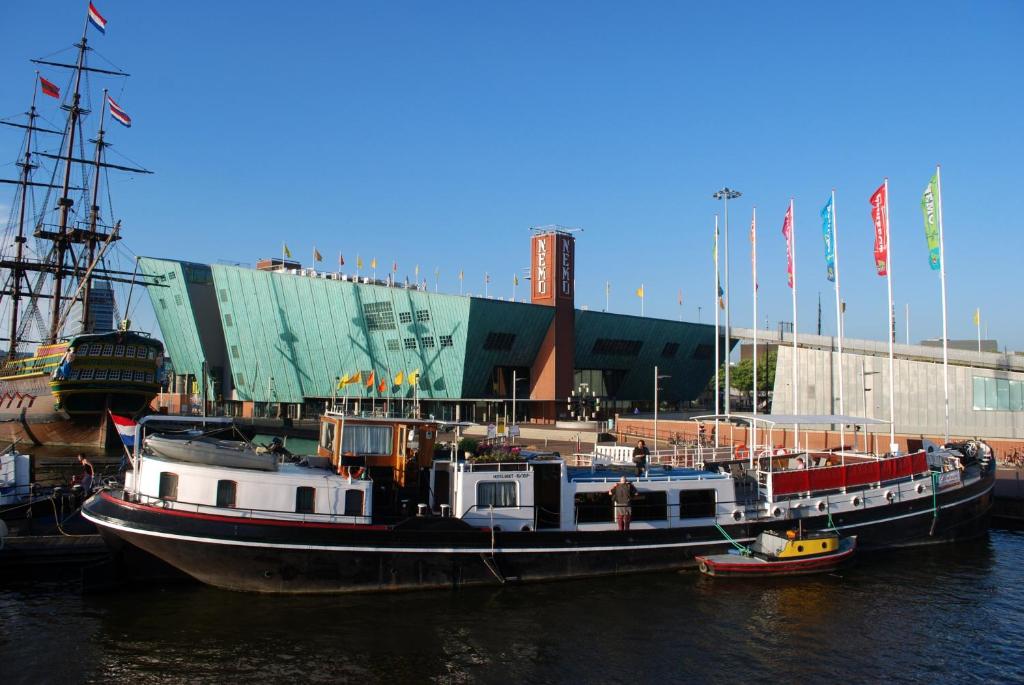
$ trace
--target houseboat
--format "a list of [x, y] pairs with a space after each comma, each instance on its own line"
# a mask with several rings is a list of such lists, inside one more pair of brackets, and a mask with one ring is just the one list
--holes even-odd
[[[638, 478], [633, 467], [575, 465], [556, 454], [509, 453], [476, 458], [439, 450], [437, 438], [444, 425], [432, 420], [359, 417], [330, 412], [322, 418], [318, 454], [296, 463], [282, 462], [273, 470], [181, 460], [146, 450], [146, 434], [169, 417], [146, 417], [136, 427], [134, 463], [122, 490], [103, 490], [85, 503], [83, 512], [115, 550], [127, 544], [143, 549], [205, 583], [233, 590], [281, 593], [327, 593], [457, 587], [694, 568], [698, 557], [727, 551], [733, 540], [747, 545], [763, 531], [790, 528], [797, 522], [809, 530], [832, 530], [845, 537], [856, 535], [860, 552], [954, 541], [986, 534], [996, 466], [953, 447], [895, 455], [747, 449], [726, 463], [720, 453], [715, 464], [653, 465]], [[619, 530], [609, 490], [625, 475], [635, 489], [631, 525]]]

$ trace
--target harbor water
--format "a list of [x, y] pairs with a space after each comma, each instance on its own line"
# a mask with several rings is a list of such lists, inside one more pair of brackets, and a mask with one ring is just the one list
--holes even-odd
[[785, 579], [710, 579], [693, 572], [631, 576], [489, 589], [322, 597], [269, 596], [234, 593], [191, 584], [128, 588], [105, 594], [82, 595], [67, 584], [21, 582], [0, 587], [0, 666], [3, 683], [77, 682], [202, 683], [325, 682], [493, 682], [497, 683], [672, 682], [908, 682], [1024, 682], [1024, 533], [993, 531], [987, 539], [965, 544], [864, 556], [839, 574]]

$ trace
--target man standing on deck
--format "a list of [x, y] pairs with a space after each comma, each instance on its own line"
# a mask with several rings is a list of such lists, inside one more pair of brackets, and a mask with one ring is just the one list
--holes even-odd
[[86, 496], [87, 496], [91, 493], [94, 477], [94, 467], [83, 454], [79, 453], [77, 456], [79, 463], [82, 468], [82, 472], [79, 481]]
[[616, 522], [620, 531], [628, 531], [630, 527], [631, 517], [631, 502], [637, 493], [636, 489], [632, 483], [627, 482], [626, 476], [622, 476], [619, 481], [608, 493], [612, 498], [614, 505]]
[[633, 461], [636, 467], [637, 477], [641, 477], [646, 473], [647, 461], [650, 453], [643, 440], [639, 440], [633, 452]]

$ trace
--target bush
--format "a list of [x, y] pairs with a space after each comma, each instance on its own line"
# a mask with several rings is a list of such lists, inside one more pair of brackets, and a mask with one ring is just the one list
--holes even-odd
[[470, 437], [464, 437], [460, 439], [457, 448], [457, 457], [462, 457], [467, 452], [474, 454], [476, 454], [479, 444], [478, 440]]

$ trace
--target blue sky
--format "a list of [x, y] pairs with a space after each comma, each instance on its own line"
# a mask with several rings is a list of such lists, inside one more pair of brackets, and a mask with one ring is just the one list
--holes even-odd
[[[513, 273], [529, 265], [529, 226], [555, 223], [583, 228], [577, 247], [577, 304], [603, 308], [605, 280], [612, 283], [611, 310], [639, 314], [638, 285], [647, 286], [646, 315], [678, 319], [677, 291], [683, 289], [684, 319], [710, 321], [713, 292], [711, 248], [715, 190], [727, 184], [745, 193], [732, 204], [732, 312], [734, 325], [751, 325], [751, 281], [746, 233], [752, 206], [758, 207], [760, 310], [772, 326], [791, 317], [781, 225], [788, 199], [795, 198], [800, 330], [816, 328], [818, 291], [822, 293], [824, 334], [835, 331], [833, 293], [825, 275], [819, 209], [836, 187], [841, 273], [849, 337], [885, 338], [886, 280], [874, 275], [868, 197], [887, 175], [890, 180], [894, 286], [899, 338], [904, 339], [904, 305], [910, 303], [912, 341], [941, 335], [938, 274], [930, 271], [918, 200], [937, 162], [942, 163], [951, 337], [974, 338], [973, 311], [979, 305], [989, 334], [1011, 349], [1024, 349], [1024, 319], [1019, 301], [1024, 234], [1018, 207], [1024, 146], [1021, 123], [1024, 5], [1018, 2], [706, 3], [480, 2], [140, 2], [96, 0], [109, 22], [106, 36], [91, 35], [98, 53], [133, 76], [108, 83], [136, 123], [131, 130], [112, 128], [114, 149], [158, 172], [152, 177], [120, 176], [112, 190], [129, 248], [136, 253], [208, 262], [245, 261], [280, 254], [282, 240], [307, 263], [315, 244], [331, 265], [340, 250], [351, 267], [357, 254], [400, 266], [400, 276], [440, 268], [442, 290], [458, 292], [457, 272], [464, 269], [466, 291], [482, 292], [484, 272], [492, 273], [491, 294], [510, 296]], [[0, 118], [25, 110], [33, 76], [29, 60], [69, 46], [81, 32], [85, 1], [37, 0], [0, 6]], [[0, 174], [10, 174], [19, 139], [15, 131], [0, 131]], [[46, 67], [43, 74], [65, 85], [67, 75]], [[136, 323], [152, 328], [152, 314], [139, 310]], [[57, 121], [56, 101], [47, 101], [43, 113]]]

